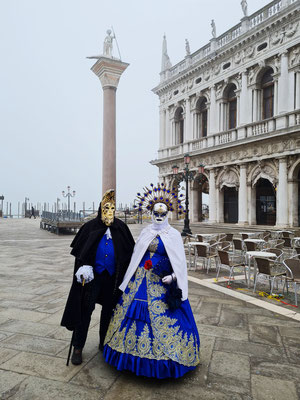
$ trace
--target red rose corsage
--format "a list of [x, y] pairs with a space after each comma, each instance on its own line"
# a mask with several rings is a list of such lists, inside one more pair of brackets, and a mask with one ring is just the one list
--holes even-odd
[[152, 261], [149, 259], [145, 261], [144, 267], [146, 270], [150, 270], [152, 267]]

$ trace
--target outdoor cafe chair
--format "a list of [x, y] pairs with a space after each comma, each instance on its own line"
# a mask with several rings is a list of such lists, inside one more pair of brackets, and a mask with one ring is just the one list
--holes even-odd
[[213, 243], [199, 243], [195, 244], [195, 250], [194, 263], [195, 271], [197, 268], [197, 259], [201, 259], [203, 263], [203, 268], [207, 268], [207, 274], [211, 266], [211, 262], [213, 258], [217, 266], [217, 259], [216, 261], [217, 255], [216, 247], [218, 243], [218, 242], [214, 241], [210, 241]]
[[294, 251], [292, 244], [292, 239], [288, 237], [283, 237], [284, 242], [283, 247], [283, 251], [289, 256], [293, 255]]
[[259, 276], [262, 275], [266, 276], [268, 278], [270, 286], [270, 294], [274, 293], [273, 292], [274, 287], [274, 283], [277, 278], [281, 278], [285, 276], [286, 272], [280, 272], [272, 271], [272, 270], [274, 266], [274, 261], [275, 260], [266, 258], [258, 257], [254, 257], [254, 260], [256, 264], [256, 268], [254, 280], [254, 285], [253, 292], [255, 292], [258, 279]]
[[244, 233], [242, 233], [242, 238], [243, 242], [244, 240], [249, 238], [249, 235]]
[[291, 232], [287, 231], [281, 231], [281, 236], [283, 239], [286, 238], [290, 238], [291, 236]]
[[230, 254], [226, 251], [222, 250], [218, 250], [218, 258], [219, 258], [218, 262], [216, 279], [218, 279], [220, 268], [224, 268], [229, 270], [230, 272], [228, 283], [230, 282], [233, 275], [235, 269], [238, 268], [242, 268], [244, 269], [245, 277], [246, 284], [247, 282], [246, 266], [245, 263], [237, 263], [233, 262], [230, 258]]
[[296, 247], [294, 248], [296, 252], [296, 253], [293, 257], [293, 258], [297, 258], [300, 259], [300, 247]]
[[203, 242], [204, 240], [203, 241], [203, 236], [200, 234], [196, 234], [197, 241], [199, 242]]
[[229, 251], [229, 250], [231, 246], [231, 242], [229, 241], [222, 241], [220, 242], [219, 243], [218, 248], [221, 250]]
[[226, 236], [225, 241], [232, 242], [233, 240], [233, 233], [227, 233]]
[[283, 239], [276, 239], [273, 244], [273, 247], [276, 248], [283, 249], [283, 246], [285, 242]]
[[291, 258], [290, 259], [286, 259], [283, 263], [286, 269], [285, 285], [287, 286], [287, 293], [288, 291], [288, 285], [289, 283], [293, 283], [295, 295], [295, 303], [296, 307], [298, 305], [297, 296], [297, 285], [300, 285], [300, 259]]
[[249, 251], [256, 251], [257, 249], [257, 244], [254, 242], [250, 242], [246, 241], [244, 242], [245, 244], [247, 253]]
[[277, 263], [281, 263], [282, 261], [282, 260], [284, 253], [282, 249], [274, 248], [268, 248], [267, 251], [268, 252], [276, 254], [276, 259], [274, 259], [274, 262]]
[[218, 234], [218, 239], [219, 243], [221, 241], [227, 240], [226, 239], [227, 234], [223, 233], [219, 233], [221, 234]]
[[234, 257], [238, 258], [239, 257], [242, 262], [244, 262], [246, 261], [245, 256], [245, 249], [244, 242], [240, 239], [233, 239], [233, 251]]

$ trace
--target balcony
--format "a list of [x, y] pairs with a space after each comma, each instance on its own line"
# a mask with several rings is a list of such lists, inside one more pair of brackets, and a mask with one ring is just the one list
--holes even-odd
[[[220, 50], [231, 42], [238, 38], [247, 31], [257, 28], [258, 26], [283, 10], [281, 0], [275, 0], [248, 17], [246, 17], [249, 22], [246, 29], [242, 22], [241, 22], [234, 26], [232, 28], [216, 38], [216, 47], [212, 48], [210, 42], [192, 54], [189, 59], [185, 59], [170, 68], [169, 72], [164, 76], [163, 80], [172, 78], [183, 72], [185, 70], [203, 60], [212, 53], [212, 51]], [[287, 5], [291, 6], [300, 0], [287, 0]]]
[[169, 158], [173, 158], [186, 153], [191, 153], [207, 149], [212, 150], [230, 146], [230, 144], [235, 145], [241, 143], [245, 143], [245, 139], [250, 141], [260, 136], [270, 135], [270, 137], [278, 132], [282, 133], [283, 130], [289, 130], [283, 133], [288, 135], [294, 127], [295, 130], [300, 129], [300, 110], [289, 112], [290, 113], [281, 114], [269, 119], [241, 126], [231, 130], [215, 134], [167, 148], [158, 151], [158, 161]]

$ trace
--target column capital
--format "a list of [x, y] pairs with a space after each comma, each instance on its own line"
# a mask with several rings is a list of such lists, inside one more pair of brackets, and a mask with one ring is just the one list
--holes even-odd
[[283, 162], [287, 163], [287, 157], [285, 156], [281, 156], [283, 157], [277, 157], [277, 158], [280, 164], [281, 163], [285, 163]]
[[103, 90], [108, 87], [117, 89], [120, 78], [122, 74], [129, 65], [129, 64], [116, 59], [109, 58], [101, 56], [97, 57], [90, 57], [97, 59], [96, 63], [90, 68], [100, 80]]

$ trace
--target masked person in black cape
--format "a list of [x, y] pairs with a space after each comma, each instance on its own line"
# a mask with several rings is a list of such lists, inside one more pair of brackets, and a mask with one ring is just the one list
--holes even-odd
[[[121, 292], [118, 288], [122, 281], [130, 261], [134, 246], [134, 240], [127, 225], [115, 217], [115, 195], [114, 190], [108, 190], [104, 195], [101, 201], [97, 217], [84, 224], [75, 237], [71, 244], [72, 249], [71, 254], [75, 256], [75, 261], [73, 281], [62, 319], [61, 324], [69, 330], [73, 331], [72, 342], [74, 348], [71, 360], [73, 364], [78, 365], [82, 363], [82, 350], [85, 344], [92, 313], [97, 302], [102, 305], [99, 334], [100, 338], [99, 349], [102, 350], [105, 337], [113, 310], [120, 296]], [[84, 278], [85, 285], [81, 286]]]

